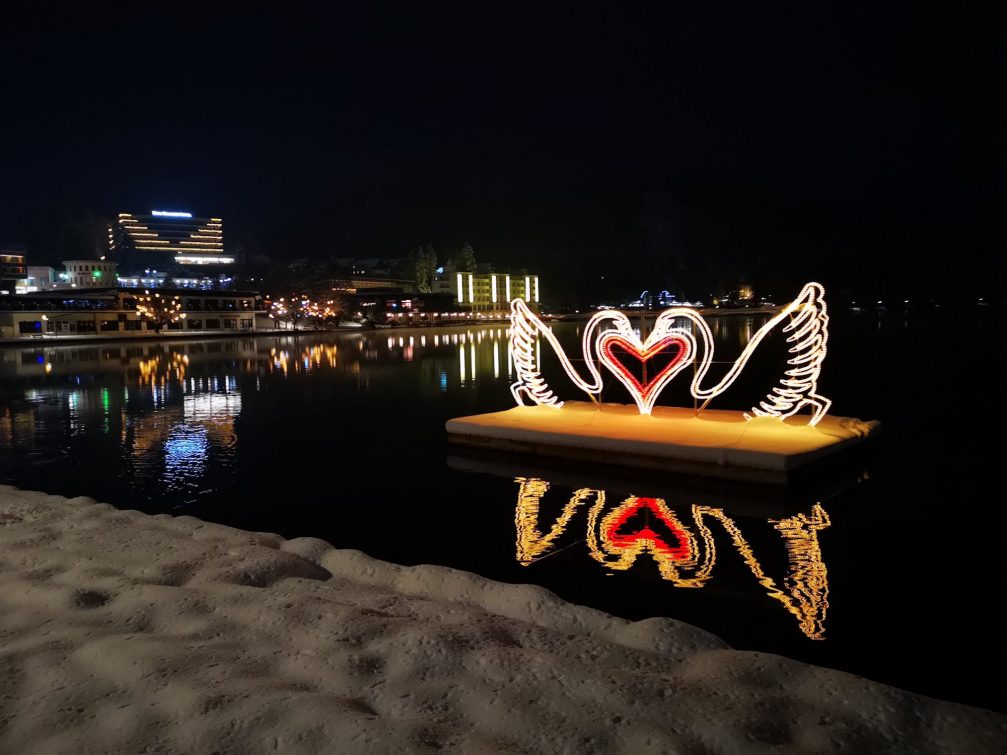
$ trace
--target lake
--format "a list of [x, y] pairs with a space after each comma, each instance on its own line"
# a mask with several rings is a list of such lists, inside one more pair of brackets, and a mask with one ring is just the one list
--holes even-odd
[[[763, 650], [849, 671], [932, 696], [999, 709], [1000, 632], [994, 615], [1001, 598], [1002, 484], [982, 434], [990, 431], [987, 407], [1001, 399], [1003, 314], [997, 310], [836, 312], [820, 391], [834, 400], [832, 414], [882, 420], [884, 433], [868, 457], [804, 493], [725, 485], [709, 479], [635, 475], [520, 458], [467, 456], [447, 448], [443, 425], [451, 417], [511, 407], [507, 330], [501, 325], [112, 344], [37, 345], [0, 350], [0, 482], [70, 496], [82, 495], [151, 513], [187, 514], [243, 528], [321, 539], [400, 564], [434, 563], [464, 569], [501, 581], [539, 583], [567, 599], [631, 619], [664, 615], [706, 628], [739, 648]], [[713, 319], [718, 359], [735, 357], [762, 319], [738, 315]], [[713, 407], [741, 409], [771, 381], [781, 357], [769, 355]], [[556, 324], [556, 336], [573, 350], [582, 324]], [[579, 398], [552, 368], [546, 374], [563, 397]], [[689, 401], [683, 379], [660, 403]], [[638, 546], [643, 533], [662, 546], [650, 553]], [[628, 401], [613, 379], [606, 400]], [[963, 390], [974, 385], [994, 387], [992, 396]]]

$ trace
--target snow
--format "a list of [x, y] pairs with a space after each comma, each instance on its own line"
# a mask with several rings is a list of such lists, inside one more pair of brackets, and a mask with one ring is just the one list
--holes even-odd
[[0, 487], [0, 752], [88, 752], [165, 750], [181, 752], [340, 751], [586, 752], [743, 751], [775, 747], [820, 751], [993, 751], [1001, 749], [1006, 719], [990, 712], [924, 698], [857, 677], [761, 653], [735, 651], [705, 631], [665, 618], [632, 623], [566, 603], [539, 587], [501, 584], [443, 567], [399, 567], [311, 538], [286, 540], [274, 534], [241, 531], [188, 517], [150, 516], [98, 503]]
[[736, 473], [744, 479], [747, 469], [783, 474], [879, 433], [880, 423], [827, 415], [814, 427], [807, 426], [807, 417], [795, 417], [782, 421], [772, 416], [745, 420], [741, 411], [705, 410], [698, 417], [692, 408], [655, 407], [652, 416], [640, 415], [635, 406], [567, 401], [562, 408], [546, 406], [518, 406], [508, 410], [453, 419], [445, 423], [449, 436], [455, 443], [520, 450], [522, 446], [539, 454], [606, 460], [619, 464], [672, 469], [675, 461], [720, 468], [724, 477]]

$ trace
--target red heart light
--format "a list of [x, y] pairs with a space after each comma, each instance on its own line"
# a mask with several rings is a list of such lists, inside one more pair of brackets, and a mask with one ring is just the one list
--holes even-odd
[[[684, 334], [679, 333], [666, 335], [644, 346], [618, 333], [605, 333], [599, 340], [600, 359], [628, 389], [639, 407], [642, 414], [649, 414], [658, 395], [668, 381], [686, 365], [693, 352], [693, 341]], [[626, 365], [625, 359], [629, 357], [638, 360], [643, 366], [657, 355], [665, 352], [672, 346], [676, 351], [667, 364], [642, 384]], [[619, 349], [618, 355], [614, 350]]]

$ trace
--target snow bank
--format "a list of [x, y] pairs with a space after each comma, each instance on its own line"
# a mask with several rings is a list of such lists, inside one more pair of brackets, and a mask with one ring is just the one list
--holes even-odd
[[821, 751], [992, 751], [1000, 748], [1006, 719], [993, 713], [929, 699], [854, 677], [766, 654], [735, 651], [707, 632], [664, 618], [631, 623], [564, 602], [541, 588], [500, 584], [443, 567], [397, 567], [308, 537], [287, 541], [274, 534], [246, 532], [186, 517], [150, 516], [97, 503], [0, 487], [0, 751], [92, 752], [149, 750], [254, 752], [277, 749], [319, 751], [611, 751], [632, 753], [677, 750], [744, 751], [777, 747]]

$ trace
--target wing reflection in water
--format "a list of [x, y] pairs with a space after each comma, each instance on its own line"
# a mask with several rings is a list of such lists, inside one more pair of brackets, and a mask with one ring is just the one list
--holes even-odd
[[640, 556], [649, 556], [657, 565], [661, 577], [679, 588], [701, 588], [712, 580], [717, 557], [715, 530], [723, 531], [761, 588], [796, 618], [800, 629], [809, 639], [822, 640], [825, 636], [825, 619], [828, 606], [828, 577], [818, 540], [818, 532], [830, 526], [829, 516], [819, 502], [812, 505], [809, 511], [785, 518], [766, 520], [779, 535], [787, 557], [787, 573], [778, 581], [766, 572], [737, 523], [720, 508], [694, 504], [687, 508], [688, 517], [678, 515], [662, 498], [630, 496], [612, 506], [604, 490], [587, 488], [575, 490], [545, 535], [541, 531], [540, 512], [542, 500], [551, 484], [538, 477], [515, 477], [519, 486], [515, 519], [517, 560], [526, 567], [549, 553], [580, 509], [590, 502], [584, 518], [586, 546], [592, 558], [607, 569], [623, 572], [632, 568]]

